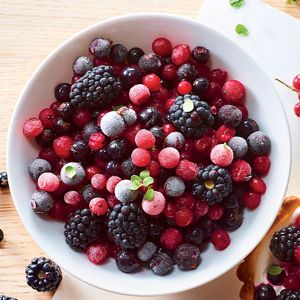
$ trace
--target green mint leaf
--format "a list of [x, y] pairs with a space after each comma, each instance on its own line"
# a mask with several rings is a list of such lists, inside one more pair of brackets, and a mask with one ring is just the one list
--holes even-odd
[[150, 188], [151, 189], [148, 189], [144, 196], [144, 199], [150, 202], [151, 201], [153, 200], [154, 196], [154, 190]]
[[118, 105], [116, 106], [112, 106], [112, 110], [115, 111], [116, 111], [122, 107], [124, 106], [122, 105]]
[[229, 1], [231, 6], [235, 8], [240, 8], [244, 5], [245, 1], [246, 0], [231, 0]]
[[281, 273], [283, 269], [278, 265], [274, 265], [270, 266], [267, 270], [268, 274], [269, 274], [273, 276], [275, 276], [281, 274]]
[[65, 171], [66, 175], [71, 179], [76, 175], [76, 171], [75, 167], [71, 166], [66, 166]]
[[140, 178], [143, 180], [148, 177], [150, 176], [150, 172], [147, 170], [145, 170], [140, 173]]
[[154, 179], [153, 178], [149, 176], [150, 177], [146, 177], [143, 181], [143, 185], [146, 187], [148, 187], [150, 185], [154, 183]]
[[133, 181], [130, 186], [130, 190], [137, 190], [142, 186], [140, 182], [138, 181]]
[[140, 182], [141, 180], [141, 178], [137, 175], [132, 175], [131, 178], [131, 182], [137, 181]]
[[240, 35], [241, 36], [248, 36], [249, 34], [249, 32], [246, 26], [242, 24], [238, 24], [235, 28], [236, 33]]

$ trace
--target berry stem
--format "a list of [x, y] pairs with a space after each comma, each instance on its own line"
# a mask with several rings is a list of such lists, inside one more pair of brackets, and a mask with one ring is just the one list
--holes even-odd
[[294, 88], [281, 80], [277, 78], [275, 78], [275, 80], [284, 85], [291, 90], [297, 93], [299, 92]]

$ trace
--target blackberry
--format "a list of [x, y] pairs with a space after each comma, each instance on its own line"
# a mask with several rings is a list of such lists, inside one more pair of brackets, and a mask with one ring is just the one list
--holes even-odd
[[193, 185], [193, 195], [197, 198], [201, 198], [210, 205], [217, 203], [222, 201], [224, 197], [228, 196], [232, 190], [232, 180], [230, 175], [227, 170], [216, 165], [212, 164], [208, 166], [199, 170], [197, 177]]
[[294, 251], [296, 247], [300, 245], [300, 230], [294, 226], [287, 226], [289, 227], [285, 227], [278, 231], [273, 234], [270, 245], [270, 249], [274, 256], [279, 260], [283, 262], [293, 262], [294, 260]]
[[298, 291], [291, 290], [287, 289], [283, 289], [277, 297], [276, 300], [300, 300], [300, 292]]
[[[256, 287], [254, 295], [254, 300], [273, 300], [277, 299], [276, 297], [276, 293], [272, 285], [268, 284], [262, 284], [257, 287]], [[287, 298], [283, 298], [281, 299], [285, 299]]]
[[0, 189], [8, 186], [8, 180], [7, 173], [5, 172], [0, 172]]
[[101, 235], [102, 223], [100, 218], [92, 214], [89, 209], [85, 209], [81, 210], [77, 210], [70, 218], [65, 225], [64, 233], [67, 244], [73, 249], [77, 251], [84, 251], [90, 245], [98, 241]]
[[140, 173], [142, 170], [142, 168], [140, 168], [134, 165], [131, 159], [132, 158], [128, 158], [128, 159], [123, 161], [121, 165], [121, 169], [124, 176], [128, 178], [129, 178], [133, 175], [140, 174]]
[[31, 263], [25, 269], [27, 284], [34, 289], [40, 292], [51, 291], [55, 291], [59, 285], [62, 279], [62, 273], [60, 267], [51, 260], [44, 257], [38, 257], [33, 259], [32, 259]]
[[0, 295], [0, 300], [18, 300], [15, 298], [2, 295]]
[[186, 95], [177, 97], [174, 104], [170, 107], [169, 111], [168, 120], [173, 123], [176, 128], [187, 137], [194, 138], [194, 139], [199, 138], [205, 134], [209, 127], [212, 127], [214, 123], [214, 118], [211, 113], [209, 105], [205, 102], [200, 100], [199, 96], [187, 94]]
[[99, 108], [109, 104], [115, 99], [121, 95], [122, 89], [121, 84], [116, 78], [113, 73], [113, 67], [109, 66], [101, 65], [102, 66], [96, 67], [89, 71], [72, 85], [71, 89], [70, 94], [71, 103], [76, 107], [84, 107], [88, 105], [92, 108]]
[[135, 203], [131, 203], [127, 205], [119, 204], [115, 206], [109, 216], [108, 224], [109, 232], [112, 236], [117, 244], [121, 246], [121, 248], [126, 249], [131, 249], [139, 247], [145, 242], [147, 235], [147, 220], [143, 212], [139, 206]]

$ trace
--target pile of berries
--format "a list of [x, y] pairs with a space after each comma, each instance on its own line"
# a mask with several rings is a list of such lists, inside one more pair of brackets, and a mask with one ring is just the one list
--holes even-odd
[[38, 118], [31, 118], [24, 123], [23, 131], [26, 137], [34, 138], [41, 148], [37, 158], [29, 164], [29, 173], [38, 190], [32, 194], [31, 205], [36, 213], [47, 214], [54, 219], [65, 222], [65, 240], [72, 249], [85, 252], [92, 263], [100, 264], [110, 257], [114, 258], [119, 269], [124, 272], [133, 272], [146, 263], [156, 275], [164, 275], [172, 272], [174, 261], [180, 270], [191, 270], [197, 268], [201, 261], [200, 253], [210, 241], [217, 250], [225, 250], [231, 242], [229, 233], [240, 227], [243, 221], [243, 212], [245, 208], [252, 210], [258, 207], [267, 187], [262, 178], [268, 173], [270, 166], [269, 156], [271, 145], [269, 137], [260, 130], [255, 120], [249, 118], [245, 103], [246, 89], [240, 81], [227, 79], [227, 71], [212, 68], [210, 51], [201, 45], [191, 49], [188, 44], [173, 45], [165, 38], [158, 38], [152, 42], [153, 52], [145, 54], [141, 48], [135, 47], [128, 50], [124, 45], [114, 44], [109, 39], [97, 38], [89, 46], [90, 55], [78, 57], [73, 64], [74, 75], [71, 83], [60, 83], [54, 90], [56, 101], [40, 112]]
[[[266, 282], [256, 286], [254, 300], [261, 300], [268, 299], [272, 300], [300, 299], [300, 216], [298, 216], [293, 224], [283, 228], [273, 234], [270, 244], [270, 250], [276, 259], [277, 263], [275, 264], [271, 264], [267, 270], [267, 275]], [[276, 291], [280, 290], [280, 292], [276, 297]]]

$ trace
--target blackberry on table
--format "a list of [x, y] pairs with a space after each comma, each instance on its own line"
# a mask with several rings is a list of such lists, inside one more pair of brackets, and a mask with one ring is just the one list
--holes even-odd
[[217, 203], [222, 201], [224, 197], [228, 196], [232, 190], [232, 180], [230, 175], [227, 170], [216, 165], [212, 164], [208, 166], [199, 170], [197, 177], [194, 182], [193, 187], [193, 195], [197, 198], [201, 198], [210, 205]]
[[0, 300], [18, 300], [15, 298], [2, 295], [0, 295]]
[[89, 71], [72, 85], [70, 93], [71, 104], [75, 107], [84, 107], [88, 105], [93, 108], [99, 108], [109, 104], [115, 99], [121, 95], [122, 89], [121, 84], [114, 75], [112, 66], [100, 65], [102, 66], [96, 67]]
[[206, 102], [201, 100], [198, 96], [194, 95], [186, 94], [187, 95], [177, 97], [174, 103], [170, 108], [168, 118], [179, 131], [186, 136], [194, 139], [199, 138], [205, 134], [209, 128], [213, 126], [214, 122], [214, 118], [210, 110], [210, 106]]
[[32, 259], [31, 263], [30, 263], [25, 270], [27, 283], [28, 285], [39, 292], [52, 291], [56, 290], [62, 279], [62, 273], [60, 267], [51, 260], [44, 257], [39, 257]]
[[8, 186], [8, 180], [7, 173], [5, 172], [0, 172], [0, 188], [3, 188]]
[[276, 300], [300, 300], [300, 292], [298, 291], [291, 290], [287, 289], [283, 289], [277, 297]]
[[279, 260], [283, 262], [293, 262], [294, 260], [294, 251], [296, 247], [300, 245], [300, 231], [297, 227], [293, 226], [287, 226], [289, 227], [285, 227], [278, 231], [273, 234], [270, 245], [270, 249], [274, 256]]
[[102, 222], [100, 218], [96, 216], [91, 213], [90, 209], [84, 209], [82, 210], [77, 210], [70, 218], [65, 225], [65, 229], [64, 233], [66, 240], [67, 244], [73, 249], [77, 251], [83, 251], [90, 245], [100, 240], [102, 228]]
[[146, 241], [147, 235], [147, 220], [143, 212], [139, 206], [133, 202], [129, 204], [119, 204], [115, 206], [109, 216], [108, 225], [109, 232], [115, 240], [116, 244], [120, 245], [124, 249], [133, 249], [139, 247]]

